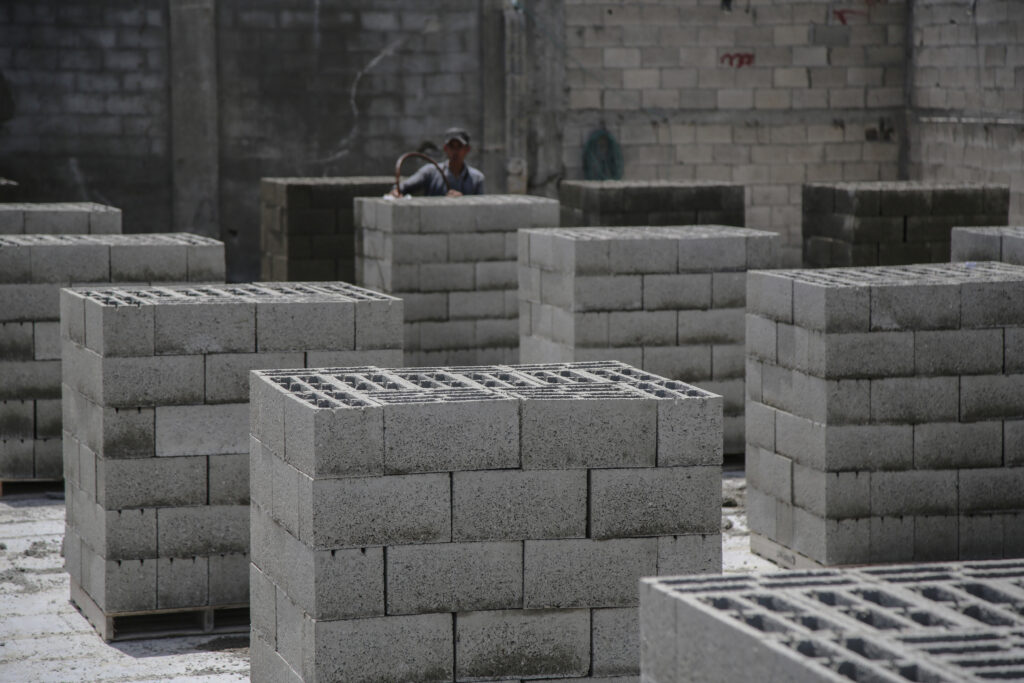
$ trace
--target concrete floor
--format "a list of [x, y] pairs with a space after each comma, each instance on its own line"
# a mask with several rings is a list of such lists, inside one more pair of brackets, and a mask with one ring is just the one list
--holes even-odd
[[[249, 679], [248, 636], [222, 635], [128, 641], [106, 645], [68, 601], [69, 589], [60, 551], [64, 525], [64, 500], [43, 493], [11, 495], [0, 499], [0, 683], [28, 683], [82, 681], [127, 682], [243, 681]], [[779, 571], [775, 565], [749, 553], [745, 506], [745, 482], [740, 471], [727, 471], [723, 479], [723, 563], [725, 573]]]

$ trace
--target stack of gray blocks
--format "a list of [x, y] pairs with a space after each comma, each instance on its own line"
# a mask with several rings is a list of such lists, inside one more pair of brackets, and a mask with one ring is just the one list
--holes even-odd
[[588, 181], [574, 180], [561, 182], [559, 186], [559, 199], [561, 206], [561, 225], [569, 227], [638, 225], [646, 226], [707, 224], [745, 226], [745, 194], [743, 185], [705, 181]]
[[356, 216], [360, 240], [356, 282], [401, 297], [405, 303], [405, 366], [504, 364], [518, 361], [517, 229], [558, 226], [558, 201], [523, 195], [484, 195], [452, 198], [442, 197], [411, 198], [398, 200], [356, 199]]
[[777, 267], [777, 234], [728, 226], [688, 226], [676, 227], [567, 228], [519, 230], [520, 361], [526, 363], [616, 359], [672, 379], [693, 383], [724, 397], [724, 443], [726, 453], [743, 453], [744, 361], [744, 322], [747, 269]]
[[808, 268], [889, 265], [949, 262], [951, 231], [955, 226], [1006, 225], [1009, 213], [1010, 194], [1008, 186], [958, 183], [944, 183], [908, 181], [803, 184], [802, 202], [803, 265]]
[[720, 572], [721, 398], [616, 362], [387, 370], [375, 367], [252, 373], [252, 490], [252, 681], [453, 681], [551, 679], [634, 682], [639, 671], [637, 580], [646, 575]]
[[952, 230], [952, 249], [951, 260], [955, 262], [965, 261], [1001, 261], [1017, 265], [1024, 265], [1024, 226], [1007, 226], [1005, 227], [957, 227]]
[[[65, 552], [72, 599], [106, 640], [151, 635], [154, 627], [174, 634], [249, 625], [244, 613], [248, 597], [249, 499], [248, 470], [249, 435], [248, 372], [256, 368], [318, 366], [401, 359], [401, 301], [344, 283], [257, 284], [196, 287], [65, 289], [60, 294], [63, 354], [64, 461], [67, 509]], [[146, 614], [164, 615], [164, 620], [134, 618]]]
[[355, 281], [356, 230], [353, 215], [353, 201], [355, 197], [379, 197], [389, 191], [395, 182], [392, 176], [364, 177], [262, 178], [260, 189], [260, 228], [261, 278], [273, 281], [306, 280], [326, 280]]
[[62, 234], [0, 235], [0, 481], [62, 479], [61, 433], [60, 288], [77, 284], [181, 282], [206, 283], [224, 281], [225, 271], [223, 242], [185, 233], [168, 234], [110, 235]]
[[118, 234], [122, 232], [122, 215], [120, 210], [114, 207], [88, 202], [54, 203], [0, 203], [0, 235], [25, 234]]
[[994, 680], [1024, 680], [1024, 566], [1019, 562], [989, 561], [966, 564], [916, 564], [865, 569], [796, 571], [769, 574], [708, 577], [647, 578], [640, 585], [642, 679], [646, 682], [760, 683], [768, 678], [773, 681], [906, 683], [911, 680], [934, 683], [983, 683]]
[[1024, 557], [1024, 327], [1024, 267], [994, 262], [889, 267], [749, 272], [747, 299], [747, 398], [746, 415], [748, 506], [752, 550], [788, 566]]

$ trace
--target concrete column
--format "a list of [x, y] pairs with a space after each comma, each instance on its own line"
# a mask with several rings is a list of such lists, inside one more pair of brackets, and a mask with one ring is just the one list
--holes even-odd
[[528, 88], [529, 82], [527, 68], [525, 14], [511, 2], [504, 10], [505, 47], [505, 110], [506, 170], [507, 192], [512, 193], [526, 193], [528, 176], [527, 143], [529, 128], [528, 105]]
[[171, 115], [172, 197], [172, 226], [175, 231], [189, 231], [219, 238], [219, 161], [216, 0], [169, 0], [169, 62]]

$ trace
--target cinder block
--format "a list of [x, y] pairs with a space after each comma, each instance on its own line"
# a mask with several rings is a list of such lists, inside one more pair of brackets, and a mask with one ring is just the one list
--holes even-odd
[[658, 575], [673, 575], [697, 573], [716, 574], [722, 570], [722, 541], [720, 532], [710, 534], [691, 534], [660, 537], [658, 541]]
[[[250, 370], [272, 368], [298, 368], [306, 365], [304, 354], [300, 351], [279, 353], [222, 353], [208, 354], [205, 359], [205, 400], [207, 404], [220, 403], [237, 403], [249, 400], [249, 387], [248, 374]], [[310, 363], [311, 368], [329, 365], [348, 365], [350, 364], [320, 363]], [[350, 365], [360, 365], [363, 363], [353, 363]]]
[[958, 509], [957, 472], [952, 470], [921, 470], [900, 472], [872, 472], [871, 483], [871, 508], [873, 516], [954, 514]]
[[592, 643], [592, 660], [591, 673], [597, 676], [634, 675], [639, 673], [639, 609], [634, 607], [611, 609], [596, 609], [591, 611]]
[[452, 477], [452, 541], [515, 540], [557, 538], [581, 538], [586, 535], [587, 475], [586, 470], [495, 471], [455, 472]]
[[141, 508], [204, 505], [207, 498], [207, 459], [204, 455], [153, 459], [132, 459], [116, 460], [99, 457], [96, 462], [97, 501], [105, 510], [115, 510], [127, 508]]
[[156, 406], [155, 411], [155, 447], [157, 456], [218, 455], [246, 452], [248, 443], [248, 416], [249, 408], [247, 403], [227, 403], [215, 405], [180, 405]]
[[[251, 353], [256, 351], [256, 305], [232, 302], [211, 304], [193, 303], [186, 305], [156, 305], [153, 312], [155, 353], [159, 355], [175, 355], [217, 353]], [[270, 331], [264, 331], [264, 326], [273, 328], [276, 321], [261, 318], [259, 330], [264, 337], [271, 335]], [[283, 349], [279, 347], [267, 349], [261, 344], [261, 350], [295, 350], [295, 348]]]
[[658, 539], [654, 538], [620, 539], [603, 540], [582, 539], [570, 540], [526, 541], [524, 548], [524, 608], [532, 609], [633, 606], [637, 604], [636, 581], [641, 577], [655, 574], [657, 570]]
[[717, 467], [659, 467], [654, 469], [596, 470], [591, 473], [590, 492], [590, 534], [592, 538], [618, 538], [638, 536], [715, 532], [720, 524], [721, 492], [711, 483], [721, 476]]
[[509, 609], [520, 608], [523, 603], [523, 548], [520, 542], [499, 542], [495, 543], [455, 543], [389, 547], [387, 553], [387, 611], [388, 615]]
[[188, 607], [209, 604], [209, 561], [207, 557], [163, 557], [156, 560], [157, 582], [157, 608], [163, 609]]
[[[455, 624], [455, 676], [457, 680], [474, 680], [508, 678], [577, 677], [588, 674], [591, 654], [590, 610], [514, 610], [473, 612], [456, 615]], [[506, 654], [500, 657], [494, 655], [498, 650]]]
[[248, 575], [250, 563], [247, 554], [241, 553], [233, 554], [217, 554], [208, 558], [209, 577], [208, 581], [209, 601], [210, 605], [249, 605], [249, 584]]
[[249, 548], [249, 505], [201, 505], [189, 507], [163, 507], [156, 511], [158, 539], [161, 557], [173, 557], [206, 556], [225, 553], [247, 553]]

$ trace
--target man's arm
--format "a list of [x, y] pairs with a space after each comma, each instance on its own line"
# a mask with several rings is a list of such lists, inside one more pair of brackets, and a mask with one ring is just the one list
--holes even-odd
[[422, 166], [411, 176], [406, 180], [398, 185], [398, 189], [401, 194], [408, 194], [422, 190], [428, 187], [430, 183], [430, 176], [437, 171], [431, 164], [427, 163]]

